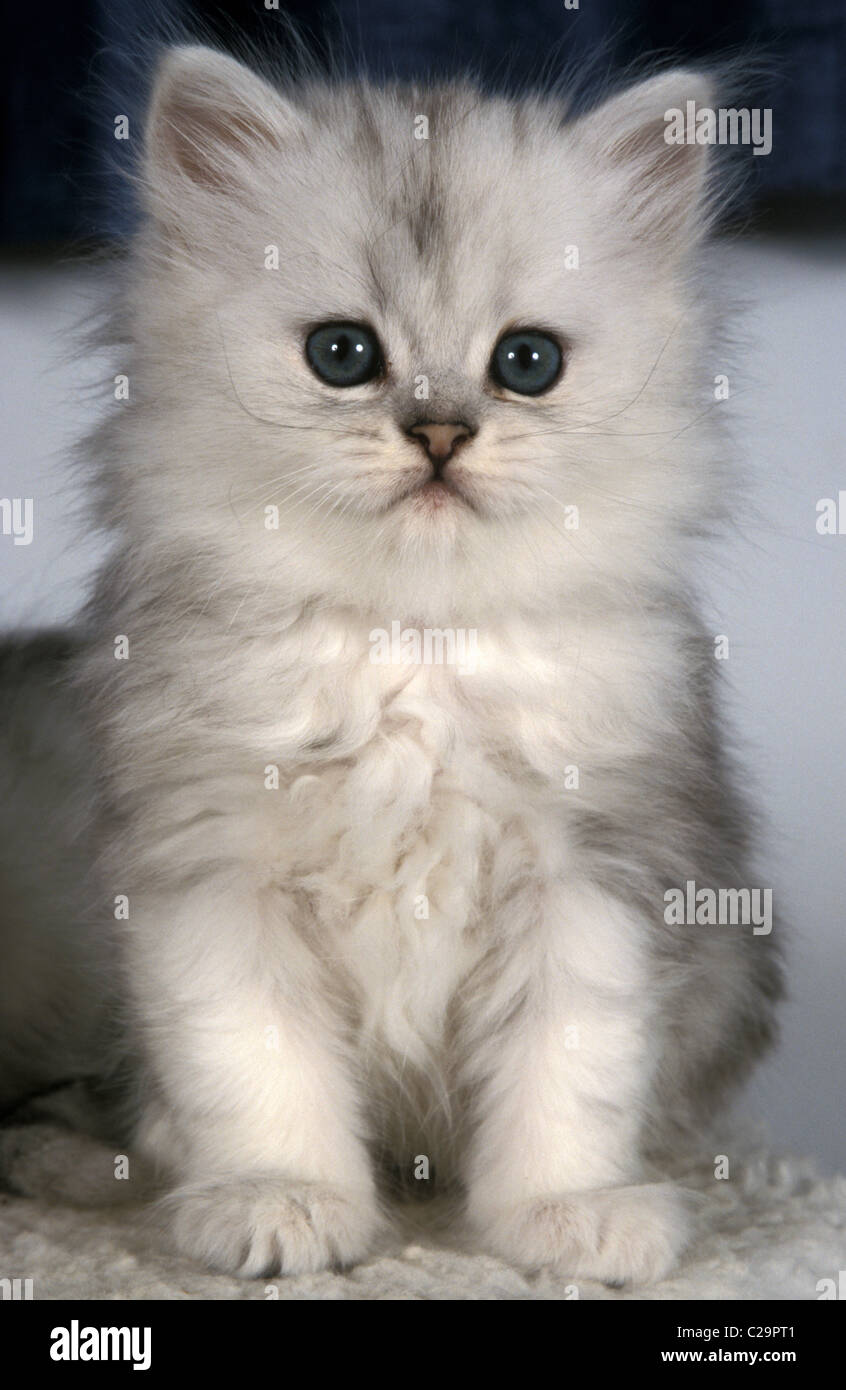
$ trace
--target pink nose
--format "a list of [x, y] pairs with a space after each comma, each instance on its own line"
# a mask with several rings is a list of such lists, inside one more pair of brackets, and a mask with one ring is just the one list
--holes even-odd
[[470, 427], [460, 422], [452, 423], [432, 423], [426, 422], [412, 427], [407, 433], [418, 439], [430, 458], [440, 463], [449, 459], [461, 442], [470, 437], [472, 432]]

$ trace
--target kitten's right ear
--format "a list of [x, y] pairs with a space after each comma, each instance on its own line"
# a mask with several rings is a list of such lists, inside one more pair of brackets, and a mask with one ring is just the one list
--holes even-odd
[[300, 116], [269, 84], [231, 57], [199, 45], [171, 48], [160, 64], [153, 89], [145, 135], [145, 182], [152, 211], [160, 216], [184, 211], [182, 200], [193, 194], [241, 195], [255, 183], [256, 166], [264, 154], [276, 155], [303, 128]]

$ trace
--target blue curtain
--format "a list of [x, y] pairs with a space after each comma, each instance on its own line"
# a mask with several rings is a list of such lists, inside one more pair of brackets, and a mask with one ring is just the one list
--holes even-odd
[[[773, 108], [773, 154], [752, 161], [753, 197], [770, 198], [781, 193], [846, 193], [846, 0], [713, 0], [705, 7], [684, 0], [583, 0], [579, 9], [567, 9], [566, 0], [364, 0], [279, 0], [279, 12], [292, 16], [318, 55], [343, 48], [365, 71], [408, 77], [473, 69], [490, 85], [525, 84], [544, 72], [565, 69], [582, 76], [586, 89], [651, 54], [695, 61], [738, 51], [762, 59], [762, 73], [746, 103]], [[243, 37], [265, 48], [288, 42], [278, 14], [261, 0], [232, 0], [213, 9], [197, 0], [46, 0], [30, 6], [19, 2], [7, 14], [0, 91], [5, 128], [0, 169], [0, 240], [20, 244], [125, 235], [134, 215], [114, 138], [114, 116], [125, 113], [136, 133], [144, 101], [150, 55], [164, 34], [205, 35], [234, 48]]]

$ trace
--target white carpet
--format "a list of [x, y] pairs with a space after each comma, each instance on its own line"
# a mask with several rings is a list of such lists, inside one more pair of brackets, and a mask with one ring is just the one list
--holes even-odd
[[210, 1273], [169, 1251], [166, 1234], [156, 1229], [146, 1208], [124, 1203], [91, 1209], [69, 1205], [69, 1198], [90, 1201], [108, 1174], [108, 1189], [116, 1197], [127, 1189], [112, 1178], [113, 1154], [82, 1137], [33, 1125], [0, 1136], [0, 1159], [27, 1195], [0, 1195], [0, 1278], [31, 1279], [34, 1299], [136, 1299], [453, 1300], [582, 1300], [818, 1299], [830, 1286], [817, 1287], [846, 1269], [846, 1176], [823, 1179], [809, 1162], [759, 1153], [734, 1166], [731, 1180], [716, 1181], [709, 1175], [686, 1174], [685, 1184], [704, 1193], [699, 1234], [673, 1277], [649, 1288], [616, 1290], [545, 1273], [527, 1274], [491, 1257], [465, 1254], [425, 1234], [426, 1207], [414, 1206], [403, 1234], [367, 1262], [349, 1272], [248, 1282]]

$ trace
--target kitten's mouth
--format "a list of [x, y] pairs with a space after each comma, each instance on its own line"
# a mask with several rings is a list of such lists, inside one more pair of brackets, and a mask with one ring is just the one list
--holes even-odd
[[463, 487], [454, 477], [440, 473], [413, 484], [405, 489], [395, 501], [392, 506], [398, 506], [409, 500], [416, 510], [430, 515], [457, 504], [461, 504], [472, 510], [476, 510], [475, 504]]
[[462, 495], [453, 483], [442, 477], [434, 477], [425, 482], [417, 491], [417, 495], [429, 505], [436, 507], [447, 505], [451, 496], [463, 501]]

